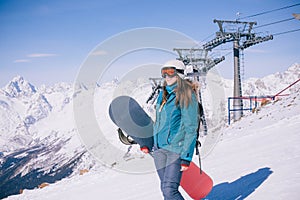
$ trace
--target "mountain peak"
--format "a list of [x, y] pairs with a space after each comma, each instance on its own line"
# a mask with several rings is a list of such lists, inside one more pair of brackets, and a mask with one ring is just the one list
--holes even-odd
[[300, 73], [300, 64], [298, 63], [296, 63], [292, 65], [288, 68], [287, 72], [295, 73], [299, 75]]
[[17, 97], [21, 95], [26, 96], [32, 96], [36, 91], [35, 87], [23, 78], [23, 77], [19, 75], [15, 77], [5, 86], [4, 91], [5, 92], [7, 96], [12, 97]]

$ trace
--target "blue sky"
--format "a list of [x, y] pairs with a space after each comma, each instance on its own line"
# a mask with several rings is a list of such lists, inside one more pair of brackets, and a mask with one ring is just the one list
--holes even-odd
[[[35, 85], [48, 84], [53, 84], [57, 82], [72, 82], [75, 78], [81, 65], [89, 54], [98, 44], [119, 33], [137, 28], [150, 27], [158, 27], [170, 29], [183, 33], [201, 43], [206, 42], [213, 38], [218, 28], [217, 24], [213, 23], [213, 19], [236, 20], [236, 13], [241, 13], [240, 18], [300, 3], [295, 0], [237, 0], [219, 1], [213, 0], [209, 1], [191, 0], [182, 1], [176, 0], [129, 0], [125, 1], [117, 0], [89, 0], [85, 1], [77, 0], [42, 0], [36, 1], [0, 0], [0, 87], [4, 87], [15, 75], [20, 75]], [[290, 65], [300, 62], [300, 31], [275, 36], [273, 40], [250, 47], [244, 51], [244, 77], [262, 77], [272, 73], [285, 71]], [[300, 13], [300, 6], [295, 6], [291, 8], [243, 19], [242, 21], [256, 21], [258, 26], [293, 17], [291, 13]], [[225, 78], [231, 78], [233, 74], [232, 43], [218, 47], [214, 52], [218, 55], [226, 55], [226, 60], [216, 67]], [[285, 22], [258, 28], [254, 31], [265, 33], [275, 34], [300, 28], [300, 21], [295, 19]]]

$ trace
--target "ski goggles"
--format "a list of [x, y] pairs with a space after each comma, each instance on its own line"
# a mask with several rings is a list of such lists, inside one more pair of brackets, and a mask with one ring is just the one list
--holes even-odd
[[177, 74], [176, 69], [177, 68], [171, 67], [163, 67], [161, 70], [161, 74], [163, 78], [166, 78], [166, 76], [173, 77]]

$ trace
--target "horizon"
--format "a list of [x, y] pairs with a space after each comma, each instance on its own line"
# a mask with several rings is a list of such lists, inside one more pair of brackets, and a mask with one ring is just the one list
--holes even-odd
[[[39, 85], [33, 82], [25, 77], [21, 75], [17, 75], [13, 77], [12, 77], [7, 83], [2, 86], [0, 86], [0, 89], [4, 89], [10, 82], [17, 78], [17, 79], [22, 78], [30, 84], [38, 88], [42, 86], [51, 87], [57, 84], [61, 84], [59, 83], [72, 85], [75, 83], [71, 81], [70, 82], [64, 81], [60, 81], [49, 84], [44, 84], [46, 83], [39, 84]], [[298, 66], [299, 68], [300, 64], [300, 63], [294, 63], [288, 67], [283, 71], [273, 72], [275, 73], [264, 75], [266, 76], [260, 77], [250, 77], [246, 79], [242, 80], [242, 83], [249, 81], [251, 81], [251, 79], [263, 79], [271, 75], [274, 75], [278, 73], [282, 74], [289, 70], [291, 67]], [[98, 81], [95, 83], [99, 85], [113, 82], [115, 80], [113, 79], [109, 80], [108, 81], [99, 83]], [[233, 78], [226, 78], [221, 76], [222, 79], [227, 80], [232, 80], [233, 82]], [[118, 80], [120, 80], [119, 77], [114, 77]], [[295, 81], [296, 80], [291, 80], [291, 82]], [[150, 81], [149, 82], [150, 84]]]

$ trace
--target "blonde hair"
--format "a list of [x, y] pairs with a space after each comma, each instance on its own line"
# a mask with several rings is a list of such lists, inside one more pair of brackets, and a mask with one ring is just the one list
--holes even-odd
[[[195, 94], [197, 90], [197, 86], [190, 81], [188, 80], [183, 79], [177, 75], [177, 86], [175, 90], [174, 91], [176, 94], [176, 99], [175, 104], [176, 106], [180, 105], [180, 107], [188, 107], [188, 106], [192, 100], [192, 95], [193, 91]], [[168, 93], [165, 88], [167, 84], [168, 83], [164, 82], [163, 87], [163, 102], [166, 102], [167, 100]]]

